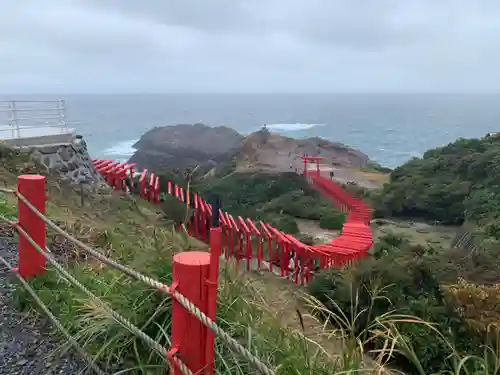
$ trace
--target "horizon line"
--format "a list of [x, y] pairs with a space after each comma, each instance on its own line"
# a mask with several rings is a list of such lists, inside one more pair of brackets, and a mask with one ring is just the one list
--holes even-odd
[[430, 95], [450, 96], [495, 95], [500, 95], [500, 92], [443, 92], [421, 91], [407, 92], [387, 91], [373, 92], [375, 91], [363, 92], [323, 92], [319, 91], [289, 92], [269, 92], [265, 91], [259, 92], [243, 92], [233, 91], [221, 92], [206, 92], [202, 91], [194, 92], [185, 92], [181, 91], [177, 92], [146, 91], [126, 92], [112, 92], [114, 91], [104, 92], [80, 91], [80, 92], [48, 91], [44, 92], [40, 91], [30, 92], [22, 91], [13, 91], [9, 92], [0, 92], [0, 97], [18, 95], [22, 96], [75, 95], [120, 95], [124, 96], [139, 95], [283, 95], [343, 95], [347, 96], [352, 95]]

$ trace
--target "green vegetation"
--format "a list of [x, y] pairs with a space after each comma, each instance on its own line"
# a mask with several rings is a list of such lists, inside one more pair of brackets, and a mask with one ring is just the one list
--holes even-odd
[[[500, 359], [497, 353], [498, 345], [489, 340], [498, 333], [500, 296], [498, 256], [492, 248], [470, 254], [462, 250], [436, 251], [428, 246], [414, 246], [405, 238], [390, 234], [380, 238], [372, 256], [354, 266], [322, 272], [309, 286], [310, 293], [319, 299], [293, 300], [282, 297], [283, 287], [273, 275], [240, 274], [231, 264], [221, 267], [217, 320], [219, 325], [282, 375], [386, 374], [385, 367], [390, 363], [404, 369], [407, 374], [430, 375], [487, 375], [500, 373]], [[70, 233], [114, 259], [167, 283], [171, 283], [171, 258], [178, 251], [202, 248], [206, 246], [172, 230], [172, 220], [179, 221], [188, 210], [182, 205], [172, 207], [174, 202], [165, 201], [161, 216], [149, 203], [105, 191], [86, 191], [84, 207], [80, 207], [80, 192], [49, 179], [48, 216]], [[152, 352], [101, 308], [49, 268], [47, 275], [31, 282], [42, 299], [107, 371], [131, 374], [168, 374], [166, 359]], [[50, 231], [48, 242], [60, 262], [79, 280], [116, 310], [168, 348], [170, 332], [170, 299], [96, 261]], [[311, 219], [338, 222], [338, 216], [327, 217], [332, 208], [311, 191], [300, 176], [246, 175], [233, 174], [224, 178], [195, 184], [196, 190], [225, 195], [224, 208], [236, 215]], [[231, 351], [218, 339], [216, 345], [216, 375], [258, 375], [244, 359]], [[4, 157], [0, 162], [0, 183], [14, 189], [16, 176], [24, 170], [26, 164]], [[15, 216], [16, 203], [13, 197], [0, 194], [0, 213]], [[14, 296], [21, 307], [31, 312], [37, 312], [31, 299], [18, 288]], [[305, 304], [328, 324], [306, 325]], [[280, 314], [296, 309], [296, 326], [288, 325]]]
[[[309, 287], [310, 293], [321, 301], [331, 311], [356, 320], [352, 333], [357, 335], [366, 330], [379, 319], [384, 319], [387, 314], [397, 313], [417, 317], [429, 323], [402, 321], [394, 324], [398, 333], [402, 335], [411, 349], [425, 374], [440, 373], [453, 370], [454, 356], [481, 355], [485, 349], [479, 345], [491, 338], [496, 341], [497, 330], [490, 325], [500, 324], [497, 302], [500, 295], [498, 287], [491, 284], [499, 281], [500, 269], [494, 252], [485, 252], [478, 254], [466, 254], [462, 249], [445, 252], [435, 252], [431, 247], [410, 246], [406, 240], [393, 235], [388, 235], [380, 240], [375, 246], [374, 254], [357, 265], [339, 270], [331, 269], [317, 276]], [[404, 353], [394, 353], [395, 365], [406, 371], [415, 371], [415, 362]], [[382, 349], [386, 341], [377, 339], [366, 343], [366, 349]], [[475, 358], [468, 361], [473, 374], [488, 374], [486, 370], [478, 372], [480, 368]], [[357, 309], [352, 309], [354, 300]], [[492, 363], [488, 366], [499, 366]]]
[[[149, 203], [105, 190], [85, 192], [85, 205], [80, 207], [80, 191], [49, 179], [47, 216], [68, 232], [87, 244], [98, 249], [111, 258], [166, 283], [171, 283], [171, 259], [176, 252], [203, 249], [207, 246], [185, 235], [175, 233], [167, 213], [159, 215]], [[278, 374], [334, 374], [335, 354], [324, 353], [318, 345], [308, 342], [304, 334], [282, 324], [272, 306], [263, 301], [262, 296], [256, 289], [255, 280], [234, 271], [234, 267], [230, 264], [221, 268], [217, 322], [226, 332], [246, 345], [250, 351], [274, 368], [279, 366]], [[70, 285], [50, 266], [46, 275], [30, 282], [43, 301], [108, 373], [145, 374], [168, 374], [169, 370], [166, 359], [152, 351], [139, 339], [115, 320], [101, 307], [76, 288]], [[168, 295], [156, 291], [89, 257], [81, 250], [49, 231], [48, 246], [68, 271], [111, 307], [166, 347], [170, 348], [170, 299]], [[244, 358], [231, 352], [218, 338], [216, 344], [216, 374], [257, 374]], [[0, 162], [0, 184], [15, 189], [16, 176], [23, 171], [12, 162], [7, 170]], [[14, 294], [20, 308], [37, 315], [39, 310], [28, 294], [20, 286]], [[14, 196], [0, 194], [0, 212], [4, 215], [16, 215], [16, 202]]]
[[477, 225], [476, 235], [483, 246], [494, 248], [500, 245], [500, 169], [500, 140], [497, 136], [481, 139], [460, 139], [443, 147], [427, 151], [422, 158], [415, 158], [394, 170], [390, 177], [390, 183], [386, 184], [378, 200], [377, 210], [380, 214], [407, 217], [416, 217], [439, 221], [444, 224], [460, 224], [466, 221]]
[[[394, 312], [420, 318], [429, 323], [401, 321], [393, 327], [404, 339], [408, 347], [394, 354], [395, 365], [407, 372], [423, 374], [444, 373], [483, 375], [498, 372], [497, 356], [500, 318], [498, 307], [500, 300], [500, 266], [496, 258], [500, 242], [500, 169], [500, 139], [491, 137], [483, 139], [460, 139], [444, 147], [427, 151], [422, 158], [415, 158], [391, 172], [389, 183], [380, 191], [368, 191], [357, 186], [345, 186], [349, 193], [374, 203], [377, 216], [397, 216], [408, 219], [414, 218], [456, 225], [467, 223], [467, 228], [476, 227], [473, 238], [481, 245], [479, 250], [470, 245], [468, 249], [448, 249], [442, 246], [442, 238], [426, 242], [415, 241], [415, 236], [402, 236], [403, 230], [379, 236], [370, 256], [358, 264], [338, 270], [329, 270], [317, 276], [309, 287], [310, 293], [324, 303], [330, 312], [356, 320], [351, 326], [354, 335], [360, 335], [381, 319]], [[387, 342], [375, 339], [365, 342], [365, 349], [382, 349]], [[465, 356], [469, 356], [461, 370], [457, 373], [457, 362]]]
[[[320, 193], [309, 186], [303, 177], [291, 172], [273, 174], [269, 173], [233, 173], [220, 177], [213, 177], [202, 180], [195, 181], [190, 185], [191, 189], [198, 192], [207, 199], [214, 195], [222, 197], [223, 209], [234, 216], [248, 217], [254, 220], [261, 220], [274, 226], [284, 232], [296, 235], [299, 231], [295, 218], [319, 221], [321, 228], [330, 229], [340, 229], [345, 221], [345, 214], [334, 211], [330, 203], [323, 198]], [[166, 171], [161, 174], [161, 187], [167, 186], [167, 181], [171, 180], [183, 187], [187, 187], [188, 176], [180, 176], [170, 171]]]
[[345, 222], [346, 218], [345, 214], [341, 212], [331, 210], [331, 211], [321, 213], [319, 224], [320, 228], [332, 230], [340, 230]]

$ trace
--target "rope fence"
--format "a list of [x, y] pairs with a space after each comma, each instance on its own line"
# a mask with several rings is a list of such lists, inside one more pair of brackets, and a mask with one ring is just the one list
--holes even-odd
[[[203, 252], [187, 252], [176, 254], [173, 261], [174, 283], [169, 286], [119, 263], [109, 258], [70, 235], [45, 216], [45, 177], [34, 175], [18, 176], [18, 191], [0, 188], [0, 192], [14, 194], [18, 199], [18, 223], [0, 215], [0, 219], [17, 229], [19, 245], [19, 268], [14, 272], [21, 284], [35, 300], [42, 310], [63, 334], [74, 348], [97, 374], [104, 374], [70, 334], [47, 308], [25, 280], [46, 273], [46, 262], [50, 263], [57, 272], [61, 274], [66, 282], [80, 290], [117, 322], [138, 337], [153, 350], [160, 354], [173, 365], [174, 374], [190, 375], [202, 371], [206, 374], [213, 374], [214, 358], [214, 344], [213, 335], [217, 336], [232, 350], [246, 359], [250, 365], [264, 375], [272, 375], [276, 373], [217, 325], [214, 320], [216, 308], [218, 277], [218, 263], [221, 252], [222, 236], [220, 228], [212, 228], [210, 232], [211, 253]], [[77, 280], [57, 262], [46, 245], [46, 226], [49, 227], [105, 264], [116, 269], [133, 278], [164, 293], [168, 293], [174, 300], [172, 307], [172, 348], [168, 350], [114, 310]], [[204, 277], [196, 278], [195, 272], [210, 277], [199, 284], [197, 290], [192, 288], [193, 281]], [[196, 325], [202, 324], [205, 328], [201, 333], [201, 337], [194, 337], [185, 332], [191, 328], [200, 335]], [[204, 312], [195, 302], [202, 304], [203, 300], [195, 301], [201, 293], [206, 293]], [[0, 257], [0, 262], [10, 269], [14, 270], [6, 260]], [[189, 298], [183, 294], [182, 290], [191, 291]], [[200, 342], [207, 342], [207, 347], [201, 348]]]
[[0, 192], [7, 194], [11, 194], [15, 193], [15, 191], [10, 189], [0, 187]]

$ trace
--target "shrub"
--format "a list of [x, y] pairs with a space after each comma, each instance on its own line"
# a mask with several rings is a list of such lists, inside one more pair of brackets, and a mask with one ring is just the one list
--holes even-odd
[[[343, 313], [354, 319], [351, 314], [357, 313], [355, 328], [356, 333], [366, 329], [373, 321], [394, 310], [434, 323], [441, 333], [429, 326], [418, 324], [398, 324], [398, 331], [407, 338], [426, 373], [430, 373], [450, 369], [448, 358], [452, 353], [449, 343], [453, 343], [457, 351], [473, 353], [478, 338], [466, 323], [465, 319], [458, 314], [456, 308], [449, 303], [440, 285], [439, 274], [435, 269], [441, 264], [435, 255], [409, 247], [403, 251], [395, 251], [379, 258], [370, 257], [353, 266], [339, 270], [329, 270], [318, 275], [309, 286], [309, 292], [321, 301], [331, 310], [340, 309]], [[396, 359], [403, 368], [411, 366], [406, 358], [397, 356]], [[358, 307], [355, 313], [352, 308], [352, 301], [356, 301]], [[379, 347], [382, 342], [374, 341], [369, 345]], [[378, 294], [381, 298], [373, 299], [373, 294]]]
[[[389, 183], [385, 185], [377, 202], [376, 209], [377, 215], [391, 214], [406, 217], [418, 217], [431, 220], [436, 220], [446, 224], [461, 224], [464, 220], [485, 227], [492, 223], [498, 223], [500, 216], [500, 180], [499, 176], [500, 142], [498, 137], [486, 137], [481, 139], [460, 139], [443, 147], [429, 150], [420, 158], [415, 158], [394, 170], [391, 174]], [[494, 225], [485, 231], [483, 241], [489, 237], [500, 240], [500, 232]]]
[[267, 221], [268, 223], [276, 228], [281, 231], [288, 234], [295, 234], [299, 233], [299, 230], [298, 225], [295, 219], [289, 216], [281, 215], [283, 216], [279, 216], [269, 217]]
[[325, 229], [336, 230], [341, 229], [346, 219], [346, 214], [336, 211], [331, 210], [323, 212], [320, 218], [319, 224], [320, 228]]

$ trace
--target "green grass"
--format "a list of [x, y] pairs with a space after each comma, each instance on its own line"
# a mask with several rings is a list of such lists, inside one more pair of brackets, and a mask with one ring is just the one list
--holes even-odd
[[16, 216], [17, 212], [17, 211], [13, 205], [9, 203], [8, 198], [4, 193], [0, 192], [0, 214], [10, 219], [14, 218]]
[[[328, 310], [319, 302], [311, 298], [304, 301], [282, 296], [279, 304], [273, 299], [280, 291], [278, 283], [266, 282], [264, 290], [258, 287], [261, 276], [237, 272], [232, 264], [221, 267], [218, 297], [217, 323], [227, 332], [242, 343], [254, 354], [275, 369], [276, 373], [285, 375], [383, 374], [388, 372], [383, 369], [393, 354], [399, 352], [408, 357], [418, 375], [424, 375], [419, 359], [398, 327], [404, 323], [432, 326], [418, 318], [400, 315], [396, 310], [373, 318], [372, 323], [363, 330], [354, 330], [361, 307], [355, 298], [351, 303], [351, 312]], [[166, 283], [171, 283], [171, 259], [176, 252], [207, 248], [204, 244], [174, 232], [171, 223], [150, 204], [104, 191], [85, 192], [84, 206], [80, 207], [81, 198], [78, 191], [49, 179], [47, 215], [60, 226], [86, 243], [100, 249], [109, 257]], [[98, 360], [101, 367], [110, 373], [131, 374], [167, 374], [169, 369], [165, 359], [152, 351], [104, 310], [49, 268], [46, 275], [31, 282], [41, 298], [61, 321], [77, 338], [81, 345]], [[67, 270], [111, 307], [168, 348], [171, 322], [171, 301], [167, 296], [125, 276], [114, 269], [104, 266], [48, 231], [48, 242], [54, 253]], [[216, 339], [216, 374], [258, 374], [248, 364], [246, 360], [231, 352], [223, 342]], [[494, 353], [485, 351], [485, 358], [452, 356], [455, 363], [452, 374], [489, 375], [496, 364], [490, 360], [497, 358]], [[22, 289], [18, 288], [14, 297], [21, 308], [34, 314], [39, 313], [32, 300]], [[11, 188], [15, 187], [16, 166], [9, 164], [9, 169], [3, 169], [0, 163], [0, 184], [5, 183]], [[0, 195], [0, 213], [15, 216], [16, 204], [14, 197]], [[301, 325], [309, 311], [320, 313], [326, 323], [322, 324]], [[290, 316], [296, 315], [297, 325], [285, 324], [277, 310], [278, 305], [284, 306]], [[369, 353], [375, 360], [366, 355], [365, 350], [371, 340], [382, 340], [384, 350]], [[482, 364], [485, 370], [469, 372], [462, 371], [465, 364], [474, 361], [477, 368]], [[381, 297], [373, 293], [374, 301]]]
[[[174, 232], [172, 224], [156, 212], [156, 208], [146, 203], [106, 192], [86, 192], [84, 207], [80, 207], [79, 192], [63, 185], [50, 182], [47, 215], [60, 226], [86, 243], [99, 249], [113, 259], [166, 283], [171, 284], [171, 259], [175, 253], [192, 249], [207, 248], [204, 244]], [[32, 281], [33, 286], [44, 302], [86, 349], [108, 372], [127, 369], [127, 374], [168, 374], [168, 366], [164, 358], [151, 351], [136, 337], [76, 288], [71, 286], [50, 267], [45, 276]], [[252, 287], [252, 281], [233, 272], [230, 267], [222, 269], [217, 321], [223, 329], [247, 345], [252, 352], [273, 367], [281, 366], [280, 374], [294, 373], [291, 367], [302, 373], [333, 373], [328, 357], [321, 353], [315, 360], [305, 360], [309, 357], [304, 351], [304, 337], [283, 327]], [[48, 240], [50, 248], [59, 245], [54, 253], [67, 270], [111, 307], [169, 349], [170, 323], [170, 299], [165, 295], [135, 281], [87, 256], [49, 231]], [[231, 352], [218, 340], [216, 366], [218, 374], [250, 374], [255, 373], [244, 359]], [[25, 291], [18, 287], [15, 298], [21, 309], [38, 313], [34, 303]], [[0, 206], [3, 213], [9, 212], [14, 214], [16, 203], [14, 197], [5, 197]]]

